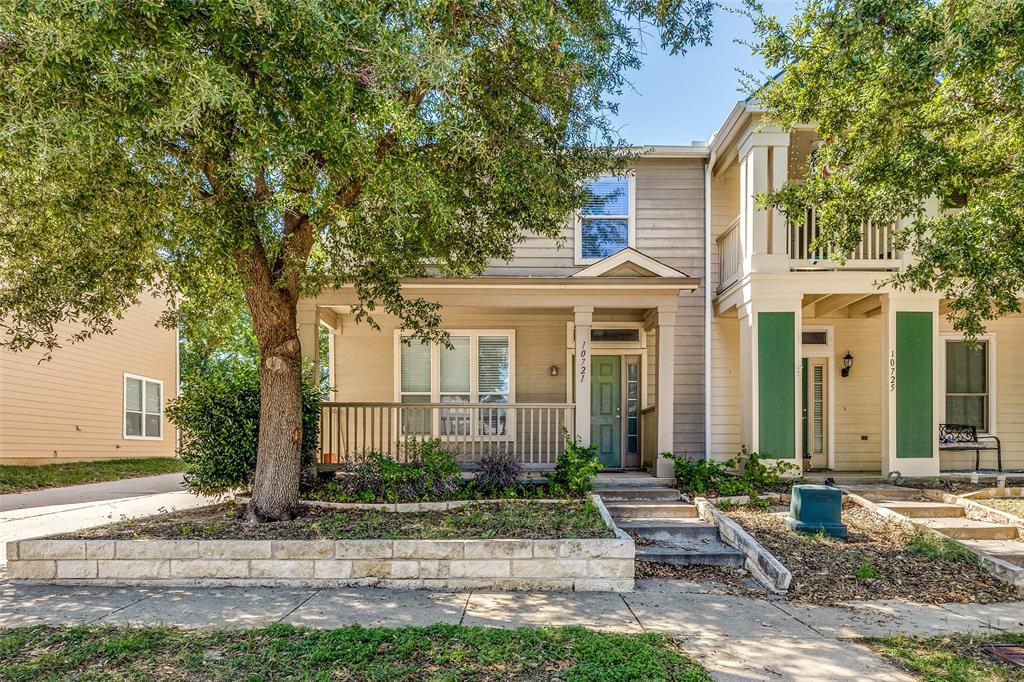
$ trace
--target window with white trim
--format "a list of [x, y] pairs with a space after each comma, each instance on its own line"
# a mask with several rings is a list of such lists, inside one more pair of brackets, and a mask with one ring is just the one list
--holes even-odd
[[602, 176], [585, 183], [591, 197], [581, 209], [576, 230], [576, 261], [581, 264], [594, 262], [635, 245], [635, 202], [634, 175], [630, 173], [622, 176]]
[[989, 352], [989, 341], [979, 340], [973, 345], [960, 340], [946, 340], [946, 389], [945, 422], [951, 424], [974, 425], [979, 433], [988, 433], [990, 425]]
[[124, 374], [124, 407], [123, 436], [127, 439], [162, 439], [163, 415], [162, 417], [163, 401], [162, 381], [143, 377]]
[[[511, 403], [513, 399], [512, 381], [514, 345], [513, 332], [450, 332], [449, 345], [425, 344], [415, 340], [408, 344], [399, 337], [395, 340], [400, 344], [399, 402], [408, 405], [431, 403], [454, 404], [479, 403], [483, 405]], [[465, 435], [469, 434], [506, 435], [507, 409], [453, 407], [439, 410], [439, 421], [435, 425], [431, 409], [403, 409], [402, 428], [407, 435]]]

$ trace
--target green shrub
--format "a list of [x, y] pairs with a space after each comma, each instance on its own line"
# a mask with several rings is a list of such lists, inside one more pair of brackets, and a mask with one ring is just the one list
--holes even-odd
[[332, 501], [391, 502], [441, 501], [459, 498], [462, 487], [461, 471], [449, 452], [444, 450], [439, 439], [408, 441], [405, 451], [410, 459], [406, 462], [397, 462], [379, 453], [370, 453], [363, 462], [353, 465], [339, 476], [311, 491], [307, 496], [316, 499]]
[[[196, 373], [189, 377], [180, 396], [171, 402], [167, 409], [167, 416], [181, 431], [179, 455], [185, 467], [184, 481], [187, 489], [197, 494], [216, 495], [251, 486], [256, 466], [260, 406], [260, 389], [258, 368], [247, 362], [225, 363], [216, 364], [201, 374]], [[306, 383], [303, 392], [303, 430], [302, 467], [313, 465], [316, 457], [321, 396], [315, 387]]]
[[785, 474], [799, 468], [788, 462], [775, 462], [765, 465], [757, 453], [748, 454], [744, 447], [739, 455], [748, 457], [743, 474], [739, 476], [729, 473], [728, 469], [736, 467], [738, 461], [734, 458], [724, 462], [709, 460], [698, 460], [694, 461], [666, 453], [662, 455], [674, 460], [675, 475], [682, 490], [694, 495], [701, 495], [715, 494], [719, 496], [755, 496], [763, 491], [779, 484]]
[[553, 494], [565, 494], [575, 497], [581, 497], [587, 494], [592, 488], [592, 477], [605, 467], [598, 461], [597, 450], [597, 444], [592, 444], [586, 447], [582, 446], [579, 440], [570, 437], [567, 430], [563, 426], [562, 433], [565, 444], [565, 453], [557, 459], [555, 470], [549, 480], [549, 486]]

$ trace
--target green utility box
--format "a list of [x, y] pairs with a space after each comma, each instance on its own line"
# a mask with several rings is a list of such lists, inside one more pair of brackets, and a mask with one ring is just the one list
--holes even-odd
[[839, 489], [822, 485], [795, 485], [792, 489], [790, 512], [785, 521], [789, 527], [799, 532], [812, 533], [823, 532], [832, 537], [844, 539], [847, 535], [847, 527], [841, 522], [842, 493]]

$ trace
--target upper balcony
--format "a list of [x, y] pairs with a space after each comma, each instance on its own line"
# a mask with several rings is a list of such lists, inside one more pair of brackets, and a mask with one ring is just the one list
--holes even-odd
[[740, 215], [736, 217], [725, 231], [717, 237], [719, 276], [717, 291], [723, 292], [751, 272], [866, 271], [898, 271], [903, 265], [904, 254], [895, 247], [895, 225], [875, 225], [869, 220], [861, 225], [861, 239], [853, 251], [842, 261], [835, 258], [835, 249], [829, 244], [816, 244], [821, 232], [814, 208], [808, 208], [801, 223], [786, 222], [784, 236], [777, 245], [770, 239], [756, 239], [749, 228], [745, 236]]

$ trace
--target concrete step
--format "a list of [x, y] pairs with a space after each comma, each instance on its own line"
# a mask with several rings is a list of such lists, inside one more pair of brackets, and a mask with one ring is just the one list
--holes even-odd
[[717, 527], [711, 524], [695, 518], [670, 518], [668, 519], [639, 519], [625, 520], [616, 524], [621, 528], [629, 532], [651, 540], [663, 542], [684, 542], [704, 540], [719, 540], [719, 535]]
[[636, 546], [636, 560], [655, 562], [686, 566], [708, 566], [741, 567], [745, 562], [745, 556], [736, 549], [720, 541], [715, 540], [694, 545], [674, 545]]
[[607, 509], [615, 520], [623, 519], [688, 518], [694, 518], [698, 516], [696, 506], [688, 504], [653, 501], [644, 502], [640, 501], [606, 504]]
[[594, 492], [600, 495], [605, 502], [630, 501], [676, 501], [680, 499], [680, 494], [678, 490], [673, 488], [628, 487], [602, 488], [595, 488]]
[[593, 479], [593, 485], [595, 489], [613, 487], [631, 487], [644, 488], [648, 487], [659, 488], [673, 488], [675, 484], [675, 478], [659, 478], [643, 473], [598, 473]]
[[949, 537], [961, 540], [1011, 540], [1019, 537], [1016, 527], [963, 518], [937, 519], [924, 518], [917, 521], [930, 527]]
[[839, 485], [842, 489], [876, 503], [895, 501], [921, 501], [926, 500], [919, 489], [903, 487], [891, 485], [844, 485], [839, 481]]
[[959, 505], [934, 502], [910, 501], [895, 501], [891, 502], [878, 502], [878, 506], [911, 518], [960, 518], [965, 516], [964, 508]]
[[1024, 567], [1024, 541], [1018, 539], [1013, 540], [962, 540], [963, 544], [977, 550], [989, 555], [1003, 560], [1018, 566]]

